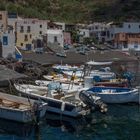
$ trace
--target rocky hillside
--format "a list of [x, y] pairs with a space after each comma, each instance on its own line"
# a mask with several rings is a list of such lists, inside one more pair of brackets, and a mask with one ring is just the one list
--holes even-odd
[[26, 17], [37, 17], [41, 19], [49, 19], [57, 21], [57, 20], [61, 21], [70, 22], [81, 22], [102, 21], [109, 21], [114, 20], [118, 21], [129, 20], [139, 20], [140, 18], [140, 0], [0, 0], [0, 9], [3, 10], [7, 9], [8, 11], [13, 12], [18, 12], [18, 14], [23, 16]]

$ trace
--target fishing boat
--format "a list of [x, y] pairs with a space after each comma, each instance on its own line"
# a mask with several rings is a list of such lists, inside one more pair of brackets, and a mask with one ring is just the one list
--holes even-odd
[[80, 85], [78, 85], [72, 82], [70, 83], [62, 83], [59, 81], [54, 81], [40, 80], [36, 80], [35, 82], [38, 86], [35, 87], [41, 86], [40, 87], [44, 88], [43, 87], [47, 88], [45, 87], [49, 87], [49, 85], [50, 83], [52, 87], [53, 84], [53, 89], [57, 89], [55, 90], [62, 88], [60, 89], [64, 89], [62, 90], [66, 92], [71, 91], [76, 91], [80, 89], [81, 87], [82, 89], [82, 85], [78, 84]]
[[[91, 76], [93, 78], [94, 77], [98, 77], [102, 80], [107, 80], [116, 78], [116, 75], [113, 71], [112, 73], [110, 67], [107, 66], [112, 64], [112, 62], [100, 62], [90, 61], [85, 64], [84, 73], [84, 77], [87, 76]], [[106, 66], [108, 67], [101, 68], [98, 70], [96, 70], [94, 69], [98, 66]]]
[[[97, 70], [94, 70], [90, 71], [89, 75], [93, 77], [95, 76], [99, 76], [101, 80], [103, 80], [115, 78], [115, 73], [108, 71]], [[68, 76], [73, 76], [74, 75], [79, 78], [82, 77], [84, 77], [84, 72], [82, 71], [62, 71], [63, 73], [64, 74]]]
[[110, 67], [101, 68], [98, 70], [95, 69], [96, 66], [103, 66], [110, 65], [113, 63], [111, 62], [100, 62], [90, 61], [86, 63], [84, 68], [82, 69], [84, 70], [76, 70], [78, 71], [74, 70], [64, 71], [62, 69], [62, 73], [68, 76], [75, 76], [80, 78], [81, 77], [89, 76], [93, 77], [97, 76], [102, 80], [106, 80], [115, 78], [116, 76], [114, 72], [111, 72], [111, 71]]
[[[35, 91], [32, 89], [27, 88], [19, 84], [14, 84], [15, 88], [22, 94], [20, 95], [28, 96], [31, 98], [44, 101], [45, 102], [48, 104], [47, 111], [49, 112], [56, 113], [62, 115], [64, 115], [72, 117], [76, 117], [86, 115], [90, 113], [92, 106], [92, 110], [93, 110], [99, 105], [96, 105], [96, 101], [100, 100], [100, 98], [98, 97], [92, 96], [92, 98], [90, 99], [87, 95], [87, 99], [88, 97], [90, 101], [92, 99], [92, 104], [85, 104], [88, 102], [85, 102], [86, 99], [83, 101], [80, 100], [78, 94], [75, 94], [75, 90], [73, 93], [71, 90], [66, 92], [59, 89], [54, 89], [54, 84], [50, 84], [48, 87], [48, 91], [43, 93]], [[101, 111], [104, 105], [102, 104], [103, 105], [99, 104], [101, 105], [99, 108], [101, 107]]]
[[106, 103], [128, 103], [132, 102], [139, 103], [139, 99], [140, 93], [139, 94], [138, 89], [134, 88], [129, 88], [113, 87], [93, 87], [89, 89], [86, 91], [92, 95], [96, 95], [100, 97], [101, 97], [102, 101]]
[[83, 69], [82, 65], [81, 67], [68, 65], [67, 64], [65, 65], [54, 65], [52, 68], [58, 71], [71, 71], [78, 70], [82, 70]]
[[99, 86], [112, 87], [129, 87], [129, 85], [127, 79], [112, 79], [108, 81], [94, 83], [94, 86]]
[[82, 82], [84, 81], [82, 79], [75, 76], [73, 77], [67, 76], [67, 77], [61, 74], [55, 74], [53, 75], [46, 75], [42, 76], [47, 80], [50, 81], [54, 81], [68, 84], [72, 82], [72, 83], [77, 84], [81, 83]]
[[47, 103], [39, 102], [38, 102], [35, 100], [30, 100], [29, 98], [25, 98], [16, 96], [3, 93], [0, 92], [0, 118], [15, 121], [25, 123], [35, 121], [39, 121], [40, 118], [44, 117], [47, 109]]

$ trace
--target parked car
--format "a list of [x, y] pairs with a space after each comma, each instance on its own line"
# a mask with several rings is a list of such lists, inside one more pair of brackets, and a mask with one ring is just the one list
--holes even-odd
[[43, 52], [43, 48], [35, 48], [35, 52], [39, 54], [42, 54]]
[[61, 52], [57, 52], [59, 53], [56, 53], [56, 55], [62, 57], [66, 57], [66, 54]]

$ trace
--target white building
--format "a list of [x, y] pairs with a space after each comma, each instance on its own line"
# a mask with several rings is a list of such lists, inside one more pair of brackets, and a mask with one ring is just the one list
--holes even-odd
[[105, 37], [101, 34], [104, 34], [102, 33], [106, 31], [107, 27], [106, 23], [101, 23], [103, 22], [99, 23], [101, 22], [95, 22], [91, 24], [90, 24], [87, 26], [89, 30], [90, 34], [91, 37], [95, 37], [100, 41], [102, 41], [102, 38]]
[[7, 21], [7, 11], [0, 11], [0, 32], [5, 32], [7, 29], [7, 24], [8, 26]]
[[90, 35], [89, 29], [79, 29], [79, 35], [83, 37], [83, 38], [87, 38], [91, 36]]
[[15, 58], [15, 32], [14, 34], [13, 30], [9, 30], [7, 31], [1, 35], [2, 50], [2, 57], [7, 58], [7, 57], [11, 57]]
[[65, 23], [59, 22], [53, 22], [61, 28], [58, 29], [63, 29], [61, 30], [65, 31]]
[[123, 22], [125, 23], [113, 24], [115, 23], [108, 24], [108, 28], [106, 32], [106, 39], [104, 40], [109, 41], [113, 41], [115, 37], [115, 34], [120, 33], [140, 33], [140, 22]]
[[17, 40], [16, 45], [22, 49], [28, 50], [32, 50], [33, 49], [33, 45], [32, 41], [36, 38], [40, 37], [45, 34], [47, 33], [47, 22], [46, 20], [30, 19], [20, 19], [22, 20], [18, 20], [16, 24], [16, 30]]
[[15, 31], [16, 26], [16, 22], [20, 19], [22, 18], [18, 17], [17, 13], [8, 13], [8, 19], [7, 17], [8, 25], [9, 25], [13, 27], [14, 31]]
[[64, 46], [64, 40], [63, 35], [63, 31], [58, 29], [48, 29], [47, 32], [47, 43], [56, 44], [57, 44], [62, 47]]

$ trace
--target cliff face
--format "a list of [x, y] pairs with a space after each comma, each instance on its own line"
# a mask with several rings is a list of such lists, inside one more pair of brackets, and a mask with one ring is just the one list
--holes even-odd
[[139, 20], [140, 18], [140, 1], [138, 0], [0, 0], [0, 9], [3, 10], [7, 9], [8, 11], [13, 12], [18, 12], [18, 14], [27, 17], [37, 17], [43, 19], [47, 19], [63, 21], [68, 22], [80, 22], [101, 21], [109, 21], [114, 20], [118, 21], [127, 20]]

